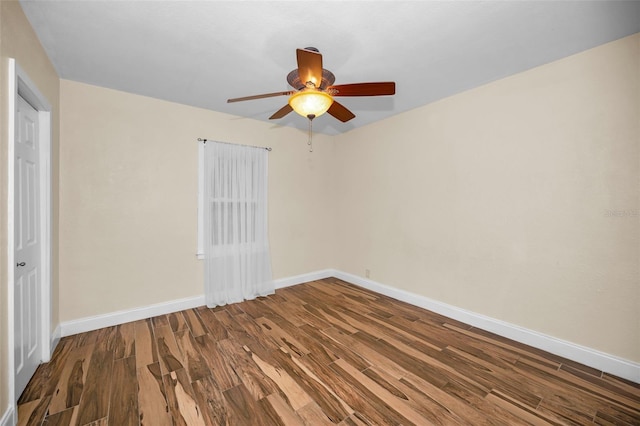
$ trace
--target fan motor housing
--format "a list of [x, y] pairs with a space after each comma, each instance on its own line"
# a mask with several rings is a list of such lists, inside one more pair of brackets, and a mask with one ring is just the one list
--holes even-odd
[[[298, 73], [298, 69], [293, 69], [287, 76], [287, 81], [291, 86], [297, 90], [305, 89], [306, 84], [300, 80]], [[330, 71], [323, 69], [322, 72], [322, 81], [319, 89], [323, 90], [332, 85], [335, 81], [335, 75]]]

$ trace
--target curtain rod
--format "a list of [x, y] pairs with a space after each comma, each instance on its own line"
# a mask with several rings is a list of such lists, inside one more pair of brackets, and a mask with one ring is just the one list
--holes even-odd
[[[242, 146], [256, 148], [260, 149], [264, 149], [268, 151], [272, 151], [272, 148], [270, 147], [262, 147], [249, 145], [239, 144], [225, 142], [215, 141], [211, 141], [214, 142], [221, 143], [225, 144]], [[205, 138], [198, 138], [197, 141], [205, 143], [209, 140]]]

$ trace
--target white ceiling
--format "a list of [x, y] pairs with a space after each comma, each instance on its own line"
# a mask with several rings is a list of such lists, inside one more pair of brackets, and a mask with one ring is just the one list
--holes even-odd
[[[341, 98], [340, 102], [357, 114], [349, 123], [342, 123], [326, 114], [314, 120], [314, 131], [336, 134], [421, 106], [450, 95], [511, 75], [640, 31], [640, 2], [598, 1], [351, 1], [166, 1], [20, 0], [24, 10], [61, 78], [73, 80], [265, 121], [288, 100], [282, 97], [227, 104], [225, 99], [289, 89], [285, 77], [296, 65], [295, 48], [316, 47], [323, 53], [324, 67], [336, 74], [336, 84], [376, 81], [397, 81], [397, 93], [394, 97]], [[270, 123], [306, 129], [306, 119], [293, 113]]]

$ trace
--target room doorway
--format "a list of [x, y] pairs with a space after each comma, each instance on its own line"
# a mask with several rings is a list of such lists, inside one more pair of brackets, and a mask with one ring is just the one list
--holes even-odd
[[8, 73], [9, 92], [8, 206], [8, 308], [7, 316], [9, 321], [8, 334], [9, 351], [10, 391], [11, 403], [15, 403], [39, 364], [49, 361], [52, 349], [51, 328], [51, 212], [51, 105], [16, 62], [10, 58]]

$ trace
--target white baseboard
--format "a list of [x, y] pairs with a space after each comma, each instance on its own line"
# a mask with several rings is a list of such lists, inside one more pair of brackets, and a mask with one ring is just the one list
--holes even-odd
[[15, 411], [14, 406], [9, 406], [0, 419], [0, 426], [16, 426]]
[[531, 330], [499, 320], [459, 308], [416, 294], [375, 282], [369, 279], [340, 271], [334, 271], [333, 276], [350, 283], [431, 311], [513, 340], [577, 362], [640, 384], [640, 363], [634, 362]]
[[[335, 277], [350, 283], [411, 304], [513, 340], [583, 364], [588, 366], [635, 382], [640, 384], [640, 364], [531, 330], [500, 320], [469, 311], [410, 292], [385, 285], [363, 277], [332, 269], [328, 269], [275, 280], [275, 288], [278, 289], [330, 277]], [[206, 303], [203, 295], [152, 305], [60, 323], [52, 338], [57, 345], [59, 338], [88, 331], [201, 306]], [[52, 343], [52, 350], [56, 346]]]
[[62, 331], [61, 326], [62, 325], [58, 324], [55, 329], [51, 336], [50, 345], [50, 355], [53, 355], [53, 353], [59, 342], [62, 336]]
[[200, 295], [147, 306], [100, 315], [64, 322], [59, 325], [61, 332], [61, 337], [67, 336], [138, 320], [188, 309], [194, 308], [205, 304], [204, 295]]
[[284, 278], [278, 279], [274, 281], [275, 287], [277, 289], [283, 288], [307, 282], [314, 281], [331, 277], [335, 275], [336, 271], [332, 269], [323, 270], [300, 275]]
[[[138, 320], [179, 311], [205, 305], [205, 300], [204, 295], [191, 297], [127, 310], [73, 320], [61, 323], [56, 329], [57, 333], [57, 339], [51, 347], [53, 349], [61, 337], [67, 336]], [[277, 289], [334, 276], [335, 270], [328, 269], [274, 280], [274, 286]]]

